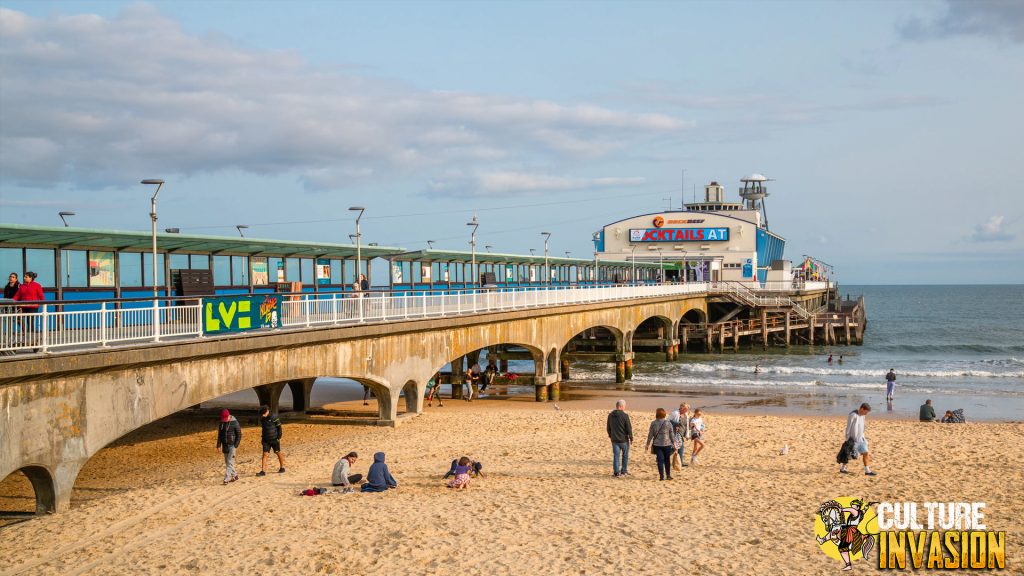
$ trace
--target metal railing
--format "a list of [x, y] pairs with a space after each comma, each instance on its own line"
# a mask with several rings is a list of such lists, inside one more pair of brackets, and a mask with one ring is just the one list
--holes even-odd
[[[688, 283], [597, 287], [516, 288], [485, 290], [458, 290], [416, 293], [409, 291], [400, 292], [332, 293], [281, 295], [281, 321], [283, 329], [298, 329], [315, 326], [389, 322], [425, 318], [460, 316], [500, 311], [688, 294], [704, 294], [710, 286], [705, 283]], [[153, 301], [101, 301], [96, 309], [63, 309], [82, 306], [83, 302], [39, 303], [38, 311], [32, 312], [20, 307], [34, 304], [21, 302], [0, 307], [0, 353], [7, 355], [24, 350], [49, 352], [55, 349], [104, 347], [117, 343], [152, 342], [170, 338], [201, 338], [203, 334], [203, 298], [173, 298]]]

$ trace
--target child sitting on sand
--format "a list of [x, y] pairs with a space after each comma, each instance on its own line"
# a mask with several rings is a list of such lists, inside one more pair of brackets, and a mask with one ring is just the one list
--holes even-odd
[[384, 492], [390, 489], [397, 488], [397, 483], [390, 473], [385, 461], [385, 453], [381, 452], [374, 453], [374, 463], [371, 465], [367, 475], [367, 483], [362, 484], [361, 488], [361, 492]]
[[704, 447], [704, 436], [705, 426], [703, 420], [703, 414], [702, 410], [698, 408], [693, 412], [693, 416], [690, 421], [691, 437], [693, 444], [693, 451], [691, 457], [691, 464], [698, 464], [698, 455]]
[[[483, 476], [482, 469], [482, 463], [480, 462], [469, 459], [469, 464], [473, 477], [479, 477]], [[444, 475], [443, 479], [448, 479], [448, 478], [456, 475], [456, 470], [460, 463], [460, 459], [453, 459], [451, 462], [449, 471]]]
[[454, 478], [448, 482], [448, 488], [463, 489], [469, 486], [470, 479], [470, 471], [473, 470], [472, 462], [467, 456], [462, 456], [454, 466]]

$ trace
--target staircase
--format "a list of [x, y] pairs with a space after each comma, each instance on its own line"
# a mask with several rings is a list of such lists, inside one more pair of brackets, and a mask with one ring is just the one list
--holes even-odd
[[812, 313], [790, 298], [783, 296], [761, 296], [741, 283], [725, 282], [714, 284], [711, 291], [725, 296], [738, 303], [752, 307], [766, 307], [789, 308], [803, 319], [811, 318]]

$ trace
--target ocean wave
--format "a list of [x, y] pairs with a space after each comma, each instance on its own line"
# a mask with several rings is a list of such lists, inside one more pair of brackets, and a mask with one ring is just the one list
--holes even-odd
[[[761, 374], [773, 374], [786, 375], [799, 374], [814, 375], [826, 377], [842, 376], [863, 377], [877, 377], [880, 381], [884, 380], [886, 370], [875, 370], [819, 367], [782, 366], [760, 365]], [[985, 370], [962, 369], [964, 370], [896, 370], [899, 378], [960, 378], [964, 377], [985, 378], [1024, 378], [1024, 371], [1018, 372], [996, 372]], [[678, 365], [684, 372], [708, 374], [718, 372], [754, 373], [755, 366], [747, 364], [729, 363], [692, 363]]]
[[958, 353], [969, 352], [999, 354], [1024, 352], [1024, 345], [1018, 344], [1000, 345], [978, 344], [908, 344], [904, 343], [896, 344], [888, 344], [879, 343], [871, 345], [872, 349], [878, 351], [924, 353], [930, 352], [945, 353]]

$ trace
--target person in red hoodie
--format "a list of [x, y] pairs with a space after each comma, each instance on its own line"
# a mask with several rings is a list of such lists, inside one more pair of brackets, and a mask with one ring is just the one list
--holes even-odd
[[[20, 307], [23, 314], [35, 314], [39, 312], [40, 306], [39, 302], [43, 301], [45, 298], [41, 285], [35, 281], [37, 274], [31, 271], [28, 271], [23, 274], [23, 282], [19, 287], [17, 293], [14, 295], [13, 300], [27, 302]], [[20, 323], [23, 334], [27, 340], [29, 333], [33, 334], [31, 338], [35, 341], [36, 323], [35, 318], [31, 316], [22, 316]]]

